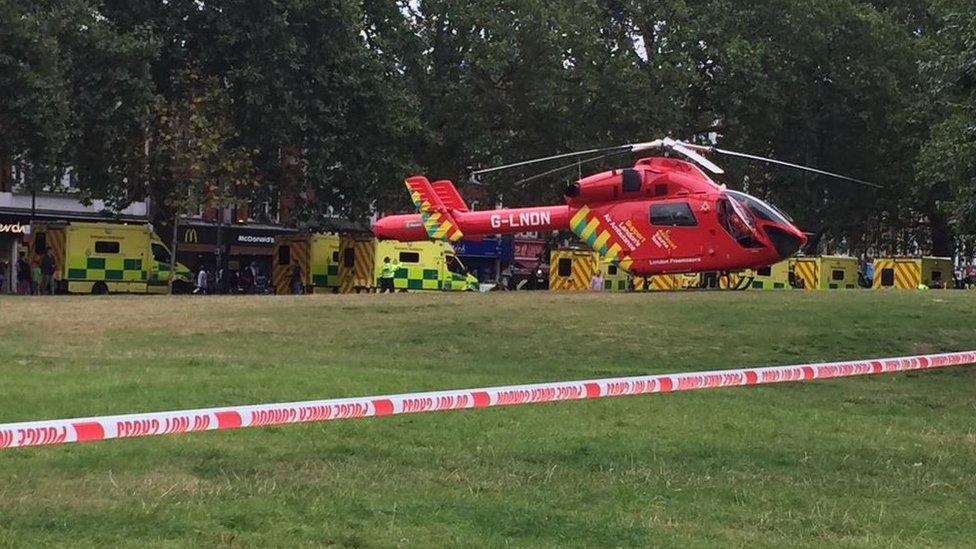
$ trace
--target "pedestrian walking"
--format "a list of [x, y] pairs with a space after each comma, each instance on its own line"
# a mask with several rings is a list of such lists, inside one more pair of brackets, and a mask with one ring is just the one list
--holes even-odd
[[205, 294], [207, 290], [208, 279], [206, 270], [202, 264], [199, 268], [197, 275], [196, 285], [193, 291], [194, 294]]

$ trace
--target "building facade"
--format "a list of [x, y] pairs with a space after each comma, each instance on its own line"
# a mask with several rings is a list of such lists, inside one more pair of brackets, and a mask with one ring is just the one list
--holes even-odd
[[[19, 253], [27, 250], [32, 223], [44, 221], [77, 221], [134, 224], [148, 224], [154, 216], [153, 206], [148, 199], [133, 202], [121, 211], [111, 211], [103, 201], [96, 200], [88, 204], [82, 203], [71, 172], [65, 175], [57, 192], [46, 190], [33, 193], [25, 189], [15, 168], [8, 163], [0, 164], [0, 271], [2, 282], [0, 293], [13, 293], [16, 286], [16, 264]], [[205, 208], [197, 215], [180, 221], [175, 235], [169, 230], [158, 234], [168, 248], [177, 245], [177, 260], [192, 269], [202, 267], [215, 272], [221, 264], [224, 268], [235, 270], [251, 266], [258, 272], [270, 272], [271, 259], [275, 235], [295, 232], [295, 230], [275, 223], [256, 224], [250, 218], [247, 206], [223, 209]]]

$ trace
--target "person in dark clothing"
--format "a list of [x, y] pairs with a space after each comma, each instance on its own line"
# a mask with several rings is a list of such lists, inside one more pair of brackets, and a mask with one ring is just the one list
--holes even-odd
[[247, 294], [251, 294], [253, 292], [254, 278], [252, 270], [248, 267], [242, 269], [240, 273], [239, 278], [243, 293]]
[[43, 256], [40, 264], [42, 275], [40, 293], [42, 294], [55, 295], [55, 282], [54, 277], [56, 269], [56, 263], [53, 256], [53, 251], [49, 247]]
[[20, 295], [28, 295], [30, 289], [31, 277], [31, 267], [26, 259], [25, 252], [20, 251], [16, 266], [17, 288], [17, 293]]
[[233, 294], [240, 293], [240, 282], [237, 270], [230, 270], [228, 284], [228, 292]]
[[291, 290], [292, 294], [299, 294], [303, 293], [303, 289], [302, 272], [301, 267], [297, 264], [293, 264], [291, 270]]

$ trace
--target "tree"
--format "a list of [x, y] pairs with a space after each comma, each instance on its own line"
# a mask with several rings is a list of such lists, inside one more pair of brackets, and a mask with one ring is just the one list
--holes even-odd
[[0, 159], [12, 160], [19, 166], [27, 188], [34, 191], [56, 184], [60, 179], [65, 167], [63, 154], [70, 126], [70, 108], [65, 77], [65, 69], [58, 38], [60, 25], [58, 14], [35, 6], [11, 0], [0, 0], [0, 76]]
[[177, 251], [176, 232], [180, 217], [199, 212], [203, 206], [223, 207], [234, 204], [250, 194], [252, 188], [259, 185], [253, 161], [253, 151], [240, 144], [231, 122], [228, 97], [217, 81], [187, 71], [179, 76], [175, 87], [181, 90], [178, 100], [159, 99], [154, 107], [155, 116], [149, 135], [148, 178], [153, 199], [170, 215], [170, 226], [173, 235], [172, 250], [174, 262]]
[[801, 227], [812, 232], [810, 250], [817, 253], [818, 245], [855, 251], [882, 237], [885, 226], [903, 224], [902, 197], [913, 187], [912, 163], [917, 153], [919, 129], [911, 114], [918, 82], [912, 33], [892, 14], [855, 0], [823, 0], [801, 3], [765, 0], [743, 5], [717, 0], [702, 8], [701, 31], [702, 54], [711, 64], [700, 95], [718, 123], [723, 145], [855, 176], [885, 186], [881, 191], [759, 165], [729, 163], [732, 184], [742, 181], [753, 194], [767, 195], [794, 215]]
[[157, 45], [150, 35], [141, 29], [120, 33], [91, 6], [81, 2], [65, 15], [60, 38], [71, 115], [64, 155], [80, 181], [83, 200], [103, 199], [108, 207], [118, 211], [145, 195], [145, 144], [155, 98], [155, 88], [149, 74], [157, 54]]
[[[402, 2], [405, 29], [399, 29], [399, 51], [405, 52], [402, 64], [411, 90], [418, 96], [426, 138], [416, 151], [418, 162], [432, 175], [460, 180], [467, 175], [468, 167], [492, 165], [559, 152], [643, 139], [694, 125], [687, 114], [689, 82], [699, 77], [683, 47], [690, 40], [681, 9], [657, 4], [652, 8], [638, 2], [546, 1], [500, 1], [473, 3], [447, 0], [430, 0], [418, 3]], [[577, 172], [519, 184], [517, 180], [535, 172], [527, 169], [489, 178], [487, 201], [492, 202], [503, 196], [507, 203], [533, 202], [560, 194], [563, 182]], [[639, 43], [644, 35], [656, 41], [649, 49]], [[655, 24], [671, 14], [675, 16], [673, 25]], [[595, 164], [581, 169], [595, 169], [608, 164]]]
[[[976, 12], [968, 2], [945, 1], [936, 3], [938, 28], [927, 44], [930, 55], [922, 68], [930, 84], [926, 89], [926, 97], [930, 106], [931, 130], [925, 142], [916, 168], [919, 181], [924, 182], [925, 188], [931, 196], [932, 206], [957, 233], [971, 237], [976, 234]], [[952, 241], [945, 243], [936, 253], [951, 255]]]
[[164, 3], [147, 0], [108, 0], [103, 13], [120, 27], [129, 31], [145, 27], [160, 44], [159, 58], [153, 71], [157, 91], [169, 101], [179, 100], [180, 87], [172, 85], [176, 74], [191, 68], [217, 81], [227, 96], [236, 139], [255, 152], [253, 160], [262, 184], [254, 189], [255, 198], [276, 204], [280, 194], [300, 195], [298, 215], [310, 221], [328, 209], [360, 219], [389, 203], [390, 196], [410, 167], [411, 144], [417, 125], [410, 94], [403, 91], [402, 78], [373, 29], [366, 28], [367, 15], [357, 3], [341, 2], [218, 0], [206, 2], [180, 0]]

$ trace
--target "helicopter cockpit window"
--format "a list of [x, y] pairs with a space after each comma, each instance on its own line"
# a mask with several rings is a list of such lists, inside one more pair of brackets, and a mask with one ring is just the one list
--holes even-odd
[[682, 202], [675, 203], [653, 204], [650, 207], [650, 224], [658, 226], [696, 226], [698, 223], [688, 203]]
[[773, 206], [753, 196], [737, 191], [728, 190], [727, 194], [735, 198], [738, 202], [746, 207], [758, 218], [766, 221], [770, 221], [778, 223], [791, 223], [792, 221], [786, 214]]
[[746, 248], [758, 248], [764, 246], [756, 240], [753, 234], [754, 227], [749, 213], [739, 204], [735, 198], [731, 196], [718, 200], [716, 211], [719, 223], [740, 245]]

